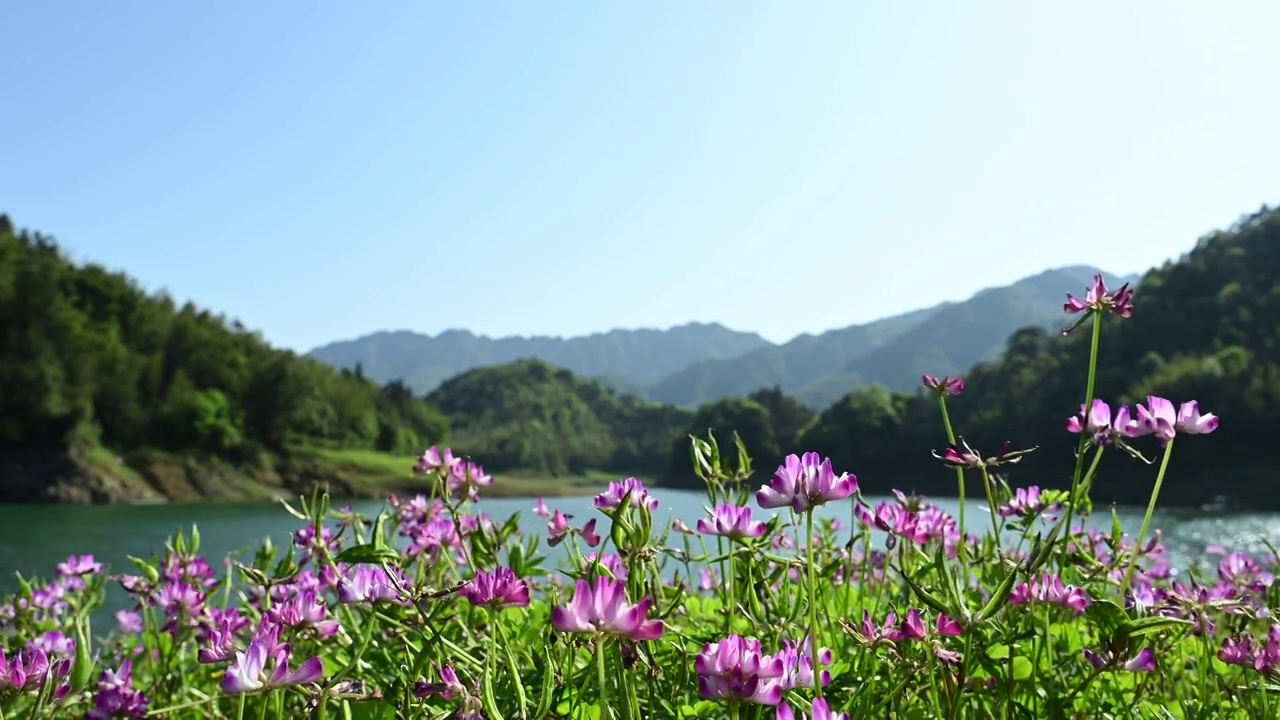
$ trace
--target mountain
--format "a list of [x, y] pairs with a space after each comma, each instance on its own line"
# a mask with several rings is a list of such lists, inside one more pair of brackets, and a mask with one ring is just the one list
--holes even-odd
[[[1092, 490], [1095, 502], [1146, 505], [1158, 472], [1164, 479], [1159, 501], [1162, 506], [1194, 507], [1226, 495], [1253, 512], [1280, 507], [1280, 472], [1273, 433], [1280, 422], [1280, 209], [1263, 209], [1200, 239], [1190, 252], [1143, 275], [1134, 297], [1132, 317], [1102, 316], [1094, 395], [1115, 409], [1157, 395], [1176, 404], [1196, 400], [1200, 411], [1221, 417], [1221, 428], [1209, 435], [1178, 435], [1168, 474], [1106, 445]], [[1059, 292], [1083, 293], [1085, 285], [1078, 283], [1057, 288], [1046, 309], [1058, 315], [1054, 325], [1018, 329], [1000, 358], [979, 363], [965, 371], [966, 390], [946, 403], [954, 430], [979, 451], [990, 453], [1009, 440], [1016, 447], [1040, 447], [1008, 471], [1013, 484], [1063, 488], [1070, 483], [1077, 437], [1065, 431], [1064, 422], [1084, 401], [1092, 343], [1092, 329], [1087, 325], [1065, 337], [1055, 329], [1064, 319]], [[795, 438], [792, 449], [827, 454], [838, 469], [857, 473], [863, 493], [876, 494], [895, 488], [930, 495], [954, 495], [956, 477], [931, 456], [942, 435], [936, 396], [918, 389], [896, 394], [874, 387], [858, 389], [824, 411]], [[1160, 447], [1151, 436], [1130, 441], [1149, 458], [1159, 457]]]
[[[1012, 331], [1027, 326], [1054, 328], [1063, 322], [1061, 306], [1065, 288], [1081, 287], [1100, 270], [1086, 266], [1073, 266], [1050, 270], [1003, 287], [985, 289], [964, 302], [948, 303], [822, 334], [801, 336], [783, 345], [762, 347], [735, 358], [708, 360], [680, 370], [650, 387], [646, 396], [652, 400], [687, 405], [749, 394], [759, 388], [777, 386], [813, 408], [825, 407], [858, 386], [878, 383], [895, 390], [913, 388], [922, 374], [956, 374], [980, 361], [998, 357]], [[1118, 284], [1125, 280], [1103, 272], [1109, 281]]]
[[772, 344], [757, 334], [735, 331], [716, 323], [692, 323], [665, 330], [648, 329], [616, 330], [579, 337], [563, 338], [542, 336], [490, 338], [462, 330], [448, 330], [434, 337], [409, 331], [379, 332], [352, 340], [332, 343], [312, 350], [309, 356], [336, 367], [354, 369], [358, 364], [365, 376], [382, 383], [401, 379], [419, 393], [430, 392], [447, 379], [477, 367], [502, 364], [521, 359], [536, 358], [587, 377], [597, 377], [617, 390], [635, 391], [685, 367], [707, 359], [733, 357]]

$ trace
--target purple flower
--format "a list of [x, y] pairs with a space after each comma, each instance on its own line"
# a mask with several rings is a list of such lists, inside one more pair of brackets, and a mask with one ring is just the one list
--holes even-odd
[[415, 684], [414, 693], [415, 697], [424, 698], [431, 695], [438, 695], [443, 698], [448, 699], [458, 696], [464, 696], [467, 692], [466, 686], [462, 683], [451, 664], [447, 664], [442, 667], [437, 666], [437, 673], [440, 678], [439, 682], [432, 683], [424, 681], [419, 681]]
[[782, 700], [782, 679], [785, 668], [783, 660], [776, 656], [765, 654], [758, 640], [732, 635], [713, 644], [709, 642], [695, 660], [700, 696], [707, 699], [737, 700], [766, 705], [777, 705]]
[[616, 510], [623, 500], [629, 494], [628, 504], [638, 508], [647, 507], [650, 511], [657, 510], [659, 503], [656, 498], [649, 496], [647, 489], [641, 481], [633, 477], [629, 477], [617, 482], [610, 482], [606, 491], [594, 497], [594, 506], [603, 510]]
[[1014, 497], [1006, 504], [997, 509], [998, 514], [1004, 517], [1036, 517], [1047, 510], [1054, 511], [1061, 507], [1061, 502], [1047, 503], [1042, 500], [1042, 490], [1036, 486], [1030, 486], [1025, 488], [1017, 488], [1014, 492]]
[[10, 690], [21, 691], [31, 689], [38, 689], [43, 686], [49, 670], [49, 662], [46, 653], [41, 650], [22, 649], [17, 652], [12, 659], [7, 658], [4, 651], [0, 648], [0, 691]]
[[1082, 588], [1064, 584], [1060, 577], [1046, 574], [1027, 583], [1020, 583], [1011, 590], [1009, 602], [1015, 605], [1023, 605], [1033, 603], [1046, 603], [1068, 608], [1078, 613], [1084, 611], [1091, 602]]
[[717, 535], [727, 537], [731, 539], [756, 538], [761, 537], [766, 531], [765, 523], [758, 521], [752, 521], [752, 510], [748, 507], [726, 504], [721, 504], [713, 510], [708, 508], [709, 519], [699, 519], [696, 524], [698, 532], [707, 535]]
[[926, 374], [922, 376], [923, 385], [941, 396], [945, 396], [949, 395], [953, 396], [961, 394], [965, 387], [965, 383], [962, 377], [944, 377], [940, 379], [935, 376]]
[[776, 720], [849, 720], [850, 716], [848, 712], [835, 712], [831, 710], [825, 698], [815, 698], [812, 703], [811, 714], [807, 715], [801, 712], [797, 715], [788, 704], [781, 704], [777, 706], [776, 715]]
[[418, 474], [425, 474], [443, 468], [449, 472], [463, 461], [453, 456], [451, 449], [446, 448], [442, 450], [435, 446], [431, 446], [419, 458], [412, 471]]
[[144, 627], [144, 622], [140, 612], [128, 610], [120, 610], [115, 613], [118, 631], [122, 633], [138, 633], [143, 631]]
[[149, 700], [143, 693], [133, 688], [131, 672], [131, 661], [125, 659], [116, 671], [104, 670], [101, 674], [96, 693], [93, 699], [93, 706], [86, 714], [86, 720], [106, 720], [114, 718], [140, 718], [145, 716], [148, 710]]
[[466, 583], [458, 590], [458, 594], [467, 598], [473, 606], [487, 606], [495, 608], [524, 607], [530, 603], [530, 585], [527, 579], [517, 577], [510, 567], [499, 567], [491, 571], [479, 571], [474, 578]]
[[1216, 430], [1219, 424], [1219, 420], [1217, 416], [1211, 413], [1201, 415], [1197, 401], [1183, 402], [1179, 409], [1176, 420], [1176, 430], [1184, 434], [1208, 434]]
[[1101, 274], [1097, 274], [1093, 278], [1091, 286], [1089, 287], [1083, 300], [1068, 293], [1064, 311], [1070, 314], [1076, 314], [1087, 310], [1096, 313], [1110, 312], [1122, 318], [1130, 318], [1133, 310], [1132, 303], [1133, 291], [1127, 282], [1113, 294], [1109, 293], [1105, 282]]
[[88, 574], [96, 574], [102, 572], [105, 566], [102, 563], [96, 562], [92, 554], [79, 556], [71, 555], [66, 562], [59, 563], [56, 568], [59, 575], [64, 576], [80, 576]]
[[568, 535], [572, 529], [568, 521], [574, 516], [564, 514], [557, 508], [548, 524], [548, 544], [553, 547], [561, 543]]
[[[252, 692], [260, 689], [298, 685], [316, 682], [324, 676], [324, 668], [320, 657], [309, 658], [294, 671], [290, 671], [288, 666], [291, 659], [291, 648], [289, 644], [277, 642], [278, 626], [274, 632], [260, 630], [245, 651], [237, 653], [224, 678], [223, 689], [229, 694]], [[271, 673], [267, 674], [268, 661], [271, 661]]]
[[[815, 676], [815, 659], [811, 651], [812, 643], [810, 637], [806, 637], [802, 642], [783, 640], [782, 649], [774, 656], [783, 662], [783, 673], [780, 681], [782, 689], [814, 688], [816, 680], [820, 678], [822, 686], [830, 685], [831, 677], [829, 670], [823, 669]], [[817, 659], [820, 665], [830, 665], [833, 659], [832, 651], [828, 648], [820, 648]]]
[[1162, 445], [1173, 439], [1176, 432], [1177, 422], [1177, 413], [1172, 403], [1167, 399], [1155, 396], [1148, 396], [1146, 404], [1135, 404], [1135, 419], [1131, 421], [1128, 428], [1130, 436], [1137, 437], [1154, 434]]
[[309, 589], [295, 592], [288, 600], [272, 606], [267, 615], [273, 622], [290, 627], [313, 627], [319, 637], [325, 639], [332, 637], [340, 630], [340, 623], [332, 619], [326, 619], [327, 609], [324, 599], [318, 596], [315, 590]]
[[594, 517], [585, 523], [579, 532], [583, 540], [588, 547], [596, 547], [600, 545], [602, 538], [596, 530], [597, 521]]
[[[341, 578], [337, 584], [337, 595], [340, 602], [346, 604], [387, 602], [408, 605], [409, 601], [402, 595], [395, 582], [382, 567], [358, 566], [350, 576]], [[403, 577], [397, 578], [403, 586]]]
[[553, 629], [565, 633], [587, 633], [626, 636], [636, 641], [656, 639], [662, 635], [665, 626], [661, 620], [646, 618], [652, 600], [647, 596], [634, 606], [626, 603], [625, 582], [598, 575], [592, 582], [581, 580], [577, 582], [573, 598], [569, 604], [554, 609], [551, 618]]
[[1141, 672], [1151, 671], [1157, 668], [1153, 651], [1149, 647], [1143, 649], [1131, 658], [1122, 662], [1118, 657], [1108, 651], [1101, 653], [1085, 648], [1082, 652], [1088, 661], [1097, 669], [1123, 669], [1128, 671]]
[[760, 488], [756, 494], [757, 503], [763, 508], [778, 508], [790, 505], [796, 513], [802, 513], [825, 503], [846, 498], [858, 491], [857, 477], [844, 472], [838, 476], [834, 473], [830, 458], [821, 458], [816, 452], [806, 452], [802, 456], [788, 455], [768, 483]]
[[550, 517], [551, 514], [547, 506], [543, 497], [537, 497], [533, 511], [533, 512], [537, 517], [544, 518]]

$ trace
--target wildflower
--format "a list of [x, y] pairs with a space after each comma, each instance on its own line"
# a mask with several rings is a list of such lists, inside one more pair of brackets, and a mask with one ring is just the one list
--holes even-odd
[[[288, 668], [291, 657], [291, 646], [287, 643], [277, 643], [278, 627], [275, 632], [258, 632], [246, 650], [237, 653], [224, 678], [223, 689], [229, 694], [251, 692], [264, 688], [273, 688], [317, 682], [324, 676], [323, 661], [318, 657], [311, 657], [292, 672]], [[270, 675], [266, 674], [268, 660], [273, 664]]]
[[198, 650], [197, 658], [200, 663], [207, 664], [222, 662], [233, 658], [237, 650], [235, 635], [238, 627], [232, 618], [222, 618], [218, 624], [208, 630], [204, 644]]
[[[812, 645], [811, 637], [807, 637], [801, 642], [783, 640], [782, 649], [775, 655], [783, 663], [783, 672], [780, 682], [783, 690], [815, 687], [815, 659], [811, 651]], [[823, 666], [832, 664], [833, 654], [829, 648], [820, 648], [817, 659]], [[823, 669], [818, 675], [824, 687], [832, 682], [829, 670]]]
[[922, 381], [925, 386], [941, 396], [954, 396], [962, 393], [965, 387], [965, 383], [962, 377], [944, 377], [940, 379], [935, 376], [926, 374], [922, 376]]
[[517, 577], [510, 567], [498, 567], [491, 571], [479, 571], [474, 578], [466, 583], [458, 590], [458, 594], [466, 598], [474, 606], [487, 606], [495, 608], [524, 607], [530, 603], [530, 585], [527, 579]]
[[997, 509], [998, 514], [1004, 517], [1035, 517], [1047, 511], [1055, 511], [1062, 507], [1061, 503], [1051, 499], [1057, 494], [1043, 493], [1037, 485], [1023, 488], [1017, 488], [1009, 502]]
[[857, 478], [849, 473], [835, 474], [829, 458], [820, 458], [816, 452], [808, 452], [800, 456], [793, 454], [787, 456], [768, 483], [760, 488], [756, 494], [757, 501], [762, 508], [778, 508], [790, 505], [798, 514], [828, 502], [847, 498], [858, 490]]
[[446, 664], [442, 667], [436, 666], [437, 674], [440, 678], [439, 682], [431, 683], [424, 681], [419, 681], [415, 684], [414, 691], [415, 697], [424, 698], [430, 695], [438, 695], [443, 698], [450, 699], [456, 696], [465, 695], [467, 691], [466, 686], [462, 683], [451, 664]]
[[698, 532], [707, 535], [718, 535], [737, 540], [749, 537], [754, 538], [760, 537], [767, 531], [764, 522], [752, 521], [752, 510], [748, 507], [726, 504], [722, 504], [713, 509], [707, 508], [710, 519], [699, 519], [696, 524]]
[[124, 660], [116, 671], [104, 670], [101, 674], [96, 693], [93, 698], [93, 707], [85, 714], [86, 720], [107, 720], [113, 718], [140, 718], [147, 715], [149, 700], [145, 694], [133, 688], [131, 660]]
[[448, 448], [440, 449], [433, 445], [425, 451], [419, 458], [412, 471], [418, 474], [425, 474], [443, 468], [449, 472], [463, 460], [453, 457], [452, 450]]
[[605, 510], [617, 510], [625, 497], [629, 497], [629, 505], [639, 508], [646, 507], [651, 511], [656, 510], [660, 502], [655, 498], [650, 496], [647, 489], [641, 481], [633, 477], [629, 477], [617, 482], [610, 482], [606, 491], [595, 496], [594, 501], [595, 507]]
[[[344, 604], [390, 602], [407, 605], [409, 601], [403, 597], [396, 583], [382, 567], [358, 566], [350, 576], [341, 578], [336, 585], [338, 600]], [[397, 578], [401, 586], [403, 585], [403, 578]], [[393, 572], [400, 572], [393, 568]]]
[[1133, 425], [1128, 406], [1121, 406], [1116, 412], [1113, 421], [1111, 407], [1103, 400], [1095, 398], [1087, 413], [1082, 403], [1080, 412], [1066, 421], [1067, 430], [1074, 434], [1086, 433], [1092, 436], [1091, 441], [1096, 445], [1109, 445], [1118, 438], [1132, 436]]
[[577, 582], [573, 598], [568, 605], [557, 607], [552, 612], [551, 620], [554, 630], [566, 633], [589, 633], [625, 636], [635, 641], [655, 639], [663, 634], [664, 623], [658, 619], [647, 619], [647, 613], [653, 600], [647, 596], [634, 606], [626, 604], [625, 582], [598, 575], [593, 581], [581, 580]]
[[115, 615], [118, 630], [122, 633], [138, 633], [143, 631], [144, 627], [144, 622], [140, 612], [128, 610], [118, 610]]
[[764, 653], [759, 640], [732, 635], [713, 644], [709, 642], [695, 660], [700, 696], [707, 699], [737, 700], [766, 705], [776, 705], [781, 702], [783, 689], [781, 680], [785, 669], [783, 659]]
[[561, 543], [566, 536], [570, 533], [571, 529], [568, 521], [574, 516], [563, 514], [560, 509], [556, 509], [552, 518], [548, 524], [548, 544], [553, 547]]
[[324, 599], [313, 590], [308, 589], [295, 592], [288, 600], [272, 606], [267, 614], [273, 622], [290, 627], [307, 627], [314, 628], [319, 637], [325, 639], [330, 638], [338, 632], [340, 626], [338, 621], [326, 618], [327, 610]]
[[1035, 602], [1056, 605], [1070, 609], [1078, 613], [1084, 611], [1091, 602], [1082, 588], [1064, 584], [1060, 577], [1046, 574], [1038, 578], [1032, 579], [1030, 583], [1020, 583], [1011, 590], [1009, 602], [1015, 605], [1023, 605]]
[[533, 511], [533, 512], [537, 517], [544, 518], [550, 517], [551, 514], [547, 506], [543, 497], [537, 497]]
[[585, 556], [585, 568], [591, 572], [596, 572], [598, 567], [604, 570], [612, 577], [621, 580], [627, 579], [627, 567], [620, 556], [614, 553], [608, 553], [601, 556], [593, 552]]
[[813, 699], [811, 710], [809, 715], [802, 713], [797, 716], [790, 706], [784, 703], [777, 706], [776, 720], [849, 720], [850, 716], [848, 712], [835, 712], [830, 709], [826, 699], [821, 697]]
[[477, 463], [467, 461], [456, 463], [450, 470], [446, 477], [446, 491], [451, 496], [464, 497], [473, 503], [479, 499], [479, 489], [493, 485], [493, 478], [485, 472], [482, 466]]
[[1137, 672], [1145, 672], [1154, 670], [1156, 666], [1154, 654], [1150, 647], [1140, 651], [1135, 655], [1127, 660], [1120, 661], [1120, 657], [1109, 651], [1099, 653], [1087, 648], [1081, 651], [1087, 659], [1096, 669], [1122, 669]]
[[694, 532], [681, 518], [674, 518], [671, 524], [672, 531], [687, 534], [693, 534]]
[[1133, 437], [1137, 437], [1154, 434], [1162, 445], [1167, 443], [1174, 438], [1177, 426], [1177, 414], [1172, 403], [1167, 399], [1155, 396], [1148, 396], [1146, 404], [1139, 404], [1135, 405], [1136, 418], [1129, 424], [1129, 434]]
[[10, 659], [6, 657], [4, 651], [0, 648], [0, 691], [12, 690], [19, 691], [30, 689], [38, 689], [43, 686], [49, 669], [48, 657], [44, 651], [37, 649], [21, 649]]
[[[1130, 318], [1133, 310], [1132, 303], [1133, 291], [1126, 282], [1114, 294], [1110, 293], [1101, 274], [1093, 276], [1092, 285], [1089, 287], [1083, 300], [1069, 293], [1063, 310], [1070, 314], [1077, 314], [1086, 311], [1093, 313], [1102, 313], [1109, 312], [1121, 318]], [[1080, 324], [1062, 331], [1066, 334]]]
[[1217, 429], [1219, 422], [1218, 417], [1211, 413], [1201, 415], [1197, 401], [1189, 401], [1181, 404], [1176, 419], [1176, 430], [1184, 434], [1208, 434]]
[[597, 521], [594, 517], [583, 525], [579, 532], [585, 543], [590, 547], [597, 547], [601, 542], [601, 537], [596, 530]]
[[79, 556], [71, 555], [66, 562], [60, 563], [56, 566], [57, 573], [62, 576], [81, 576], [91, 574], [96, 574], [102, 572], [105, 567], [103, 563], [95, 562], [93, 554]]
[[953, 467], [970, 468], [986, 468], [1017, 463], [1026, 455], [1037, 449], [1036, 447], [1023, 450], [1014, 450], [1011, 441], [1005, 441], [996, 455], [983, 459], [981, 455], [969, 446], [963, 437], [958, 437], [956, 443], [947, 446], [941, 454], [936, 451], [932, 453], [934, 457]]

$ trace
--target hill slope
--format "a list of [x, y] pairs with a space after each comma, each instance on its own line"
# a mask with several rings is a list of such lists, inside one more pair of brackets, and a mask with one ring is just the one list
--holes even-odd
[[443, 437], [448, 421], [397, 383], [381, 388], [362, 377], [272, 347], [237, 323], [189, 304], [179, 307], [165, 294], [149, 295], [127, 276], [93, 264], [75, 265], [48, 236], [15, 232], [6, 217], [0, 215], [0, 502], [105, 502], [157, 497], [242, 499], [324, 483], [343, 494], [341, 473], [293, 452], [298, 449], [416, 452]]
[[332, 343], [312, 350], [310, 356], [335, 367], [352, 369], [360, 365], [365, 375], [382, 383], [400, 378], [420, 393], [430, 392], [447, 379], [477, 367], [502, 364], [526, 358], [537, 358], [587, 377], [607, 377], [614, 387], [644, 387], [675, 371], [705, 359], [732, 357], [771, 344], [757, 334], [734, 331], [717, 324], [692, 323], [664, 330], [647, 329], [617, 330], [574, 338], [526, 337], [489, 338], [461, 330], [450, 330], [433, 337], [408, 331], [380, 332], [352, 340]]
[[941, 305], [817, 335], [804, 335], [782, 345], [761, 348], [735, 358], [705, 361], [684, 369], [651, 386], [645, 394], [653, 400], [681, 404], [692, 404], [746, 395], [762, 387], [778, 386], [811, 407], [823, 408], [856, 387], [876, 383], [895, 389], [906, 389], [918, 383], [921, 373], [954, 374], [978, 361], [997, 357], [1011, 331], [1029, 325], [1048, 327], [1061, 322], [1062, 288], [1079, 286], [1099, 270], [1091, 267], [1076, 266], [1047, 271], [1007, 286], [983, 290], [966, 301]]
[[[1135, 294], [1133, 318], [1123, 320], [1108, 315], [1102, 324], [1096, 395], [1113, 405], [1142, 401], [1150, 393], [1178, 402], [1198, 400], [1202, 411], [1221, 416], [1223, 429], [1211, 435], [1180, 439], [1159, 500], [1164, 505], [1194, 506], [1225, 493], [1256, 509], [1280, 507], [1280, 472], [1274, 449], [1274, 429], [1280, 422], [1280, 210], [1263, 210], [1200, 240], [1191, 252], [1144, 275]], [[956, 431], [980, 450], [991, 452], [1007, 439], [1019, 447], [1042, 446], [1010, 471], [1014, 483], [1061, 487], [1069, 483], [1075, 439], [1062, 426], [1084, 399], [1091, 334], [1086, 329], [1066, 337], [1038, 326], [1015, 331], [1003, 356], [967, 370], [965, 392], [948, 403]], [[940, 446], [941, 431], [936, 398], [921, 392], [889, 394], [861, 388], [832, 406], [799, 435], [797, 448], [829, 454], [838, 467], [857, 473], [865, 493], [885, 492], [892, 487], [940, 495], [955, 494], [955, 479], [927, 452]], [[1140, 504], [1148, 499], [1156, 469], [1113, 451], [1102, 460], [1094, 492], [1095, 501]], [[1134, 442], [1152, 457], [1158, 451], [1149, 437]], [[1084, 284], [1058, 289], [1082, 294]], [[1069, 320], [1055, 301], [1059, 322]]]

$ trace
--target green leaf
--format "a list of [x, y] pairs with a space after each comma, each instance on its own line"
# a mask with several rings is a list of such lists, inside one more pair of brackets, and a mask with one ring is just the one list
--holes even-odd
[[367, 564], [396, 563], [400, 558], [399, 554], [394, 550], [385, 547], [379, 548], [376, 542], [351, 547], [345, 550], [336, 557], [335, 561], [350, 564]]
[[1086, 609], [1086, 616], [1097, 628], [1104, 641], [1109, 642], [1121, 636], [1120, 630], [1130, 620], [1125, 610], [1115, 603], [1109, 600], [1096, 600]]
[[1168, 628], [1191, 625], [1190, 621], [1181, 618], [1158, 616], [1150, 616], [1124, 622], [1120, 627], [1121, 635], [1128, 637], [1134, 637], [1144, 635], [1153, 634]]
[[1017, 567], [1011, 569], [985, 606], [981, 610], [978, 617], [979, 621], [986, 621], [1007, 604], [1018, 575]]
[[908, 577], [904, 575], [904, 579], [908, 584], [912, 590], [922, 602], [935, 611], [947, 614], [949, 617], [953, 615], [953, 611], [948, 608], [943, 602]]

